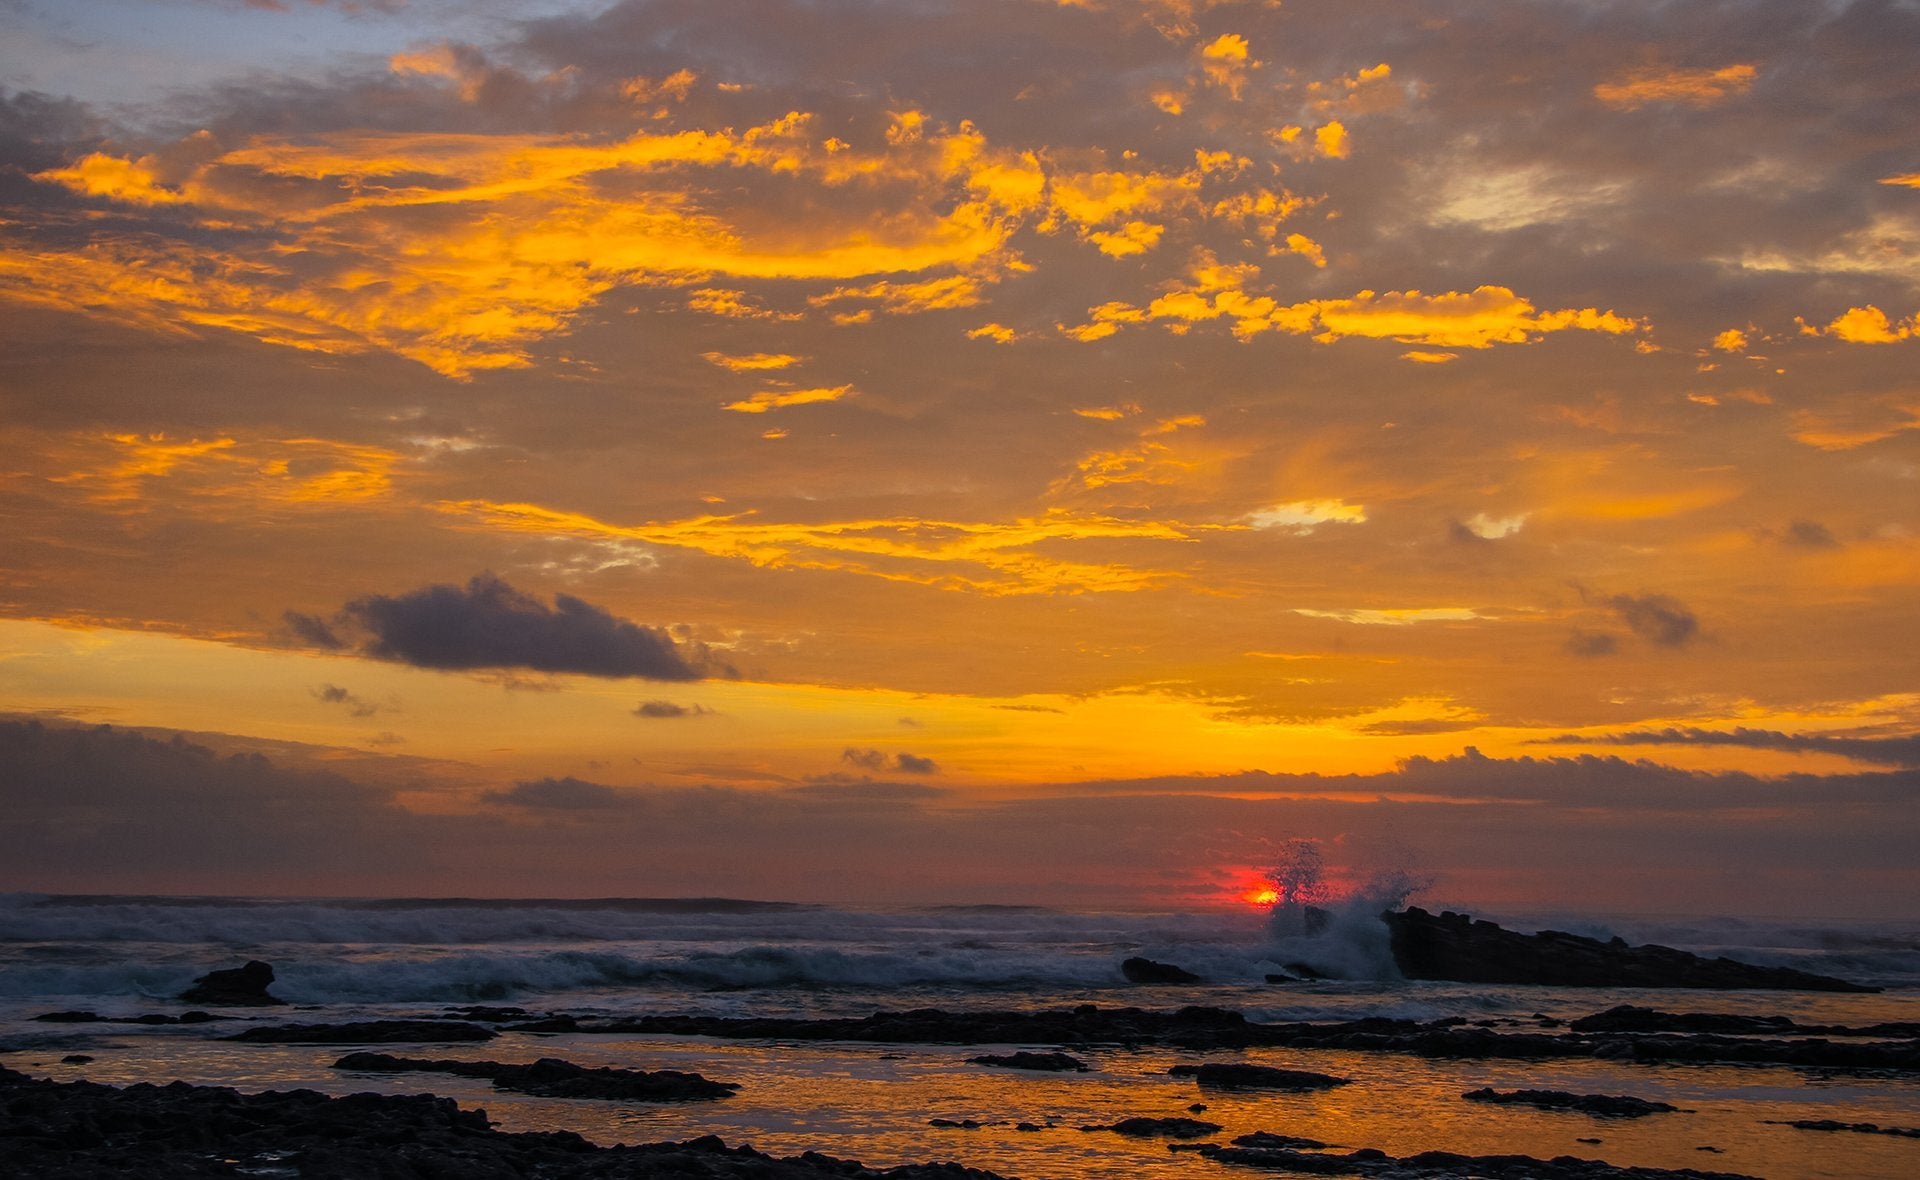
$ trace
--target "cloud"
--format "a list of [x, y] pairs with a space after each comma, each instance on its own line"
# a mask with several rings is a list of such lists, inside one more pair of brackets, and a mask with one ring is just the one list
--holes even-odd
[[1592, 93], [1604, 105], [1621, 110], [1635, 110], [1654, 103], [1678, 103], [1699, 107], [1709, 107], [1748, 91], [1759, 73], [1753, 65], [1735, 64], [1715, 69], [1686, 69], [1666, 67], [1651, 67], [1632, 70], [1611, 81], [1597, 84]]
[[877, 749], [849, 747], [842, 752], [841, 760], [864, 770], [875, 772], [891, 771], [919, 775], [928, 775], [938, 773], [938, 766], [933, 760], [906, 752], [899, 752], [891, 756]]
[[299, 633], [320, 639], [322, 647], [344, 647], [337, 630], [354, 631], [361, 655], [440, 670], [524, 668], [542, 672], [691, 681], [713, 673], [730, 674], [732, 670], [712, 660], [701, 646], [678, 644], [666, 631], [632, 623], [571, 595], [557, 594], [551, 608], [492, 574], [480, 574], [462, 586], [437, 584], [396, 596], [369, 595], [347, 602], [331, 624], [316, 624], [313, 617], [289, 612], [289, 623]]
[[616, 788], [568, 776], [559, 778], [550, 777], [517, 782], [512, 788], [483, 794], [485, 801], [529, 809], [567, 811], [616, 808], [624, 804], [623, 792]]
[[1596, 658], [1614, 655], [1618, 650], [1618, 638], [1610, 633], [1576, 629], [1567, 640], [1563, 648], [1570, 654], [1582, 658]]
[[1825, 734], [1796, 734], [1743, 727], [1727, 730], [1671, 727], [1655, 731], [1643, 730], [1591, 735], [1565, 734], [1532, 740], [1536, 744], [1657, 746], [1666, 745], [1735, 747], [1793, 752], [1833, 754], [1868, 763], [1908, 768], [1920, 768], [1920, 733], [1891, 737], [1865, 737]]
[[352, 716], [359, 718], [365, 718], [373, 716], [380, 712], [382, 707], [375, 703], [367, 701], [346, 689], [332, 684], [325, 684], [313, 690], [313, 695], [322, 702], [347, 706]]
[[1811, 335], [1828, 335], [1852, 344], [1892, 344], [1910, 339], [1920, 332], [1920, 314], [1906, 321], [1894, 321], [1878, 307], [1871, 304], [1863, 307], [1853, 307], [1829, 323], [1824, 330], [1808, 326], [1802, 320], [1802, 332]]
[[1697, 637], [1699, 624], [1693, 612], [1683, 604], [1670, 596], [1655, 594], [1635, 596], [1621, 594], [1602, 600], [1632, 631], [1643, 639], [1662, 647], [1683, 647]]
[[711, 714], [714, 711], [700, 704], [684, 705], [665, 700], [650, 700], [642, 703], [632, 711], [635, 716], [650, 719], [675, 719], [699, 717]]
[[1342, 499], [1299, 501], [1280, 504], [1251, 513], [1244, 519], [1255, 529], [1281, 529], [1298, 533], [1310, 533], [1320, 525], [1331, 523], [1352, 524], [1365, 523], [1368, 518], [1364, 506], [1349, 504]]
[[1795, 519], [1789, 523], [1782, 537], [1787, 544], [1799, 547], [1815, 549], [1830, 549], [1840, 547], [1840, 542], [1823, 523], [1807, 519]]
[[756, 393], [749, 398], [725, 404], [722, 408], [736, 412], [762, 415], [772, 410], [802, 405], [837, 401], [849, 396], [855, 391], [850, 383], [842, 386], [786, 390], [769, 390]]

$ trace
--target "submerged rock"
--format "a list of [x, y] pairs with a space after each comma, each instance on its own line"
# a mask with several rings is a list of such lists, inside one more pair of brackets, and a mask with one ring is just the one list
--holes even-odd
[[1028, 1051], [1019, 1051], [1009, 1055], [982, 1055], [969, 1058], [969, 1063], [1005, 1068], [1039, 1071], [1064, 1072], [1088, 1072], [1091, 1068], [1088, 1063], [1063, 1052], [1039, 1053]]
[[275, 978], [273, 967], [263, 961], [252, 960], [237, 968], [212, 971], [196, 979], [191, 987], [179, 995], [179, 999], [188, 1003], [222, 1006], [282, 1006], [287, 1002], [266, 991]]
[[51, 1082], [0, 1067], [0, 1175], [11, 1177], [119, 1177], [123, 1180], [199, 1180], [248, 1174], [320, 1177], [540, 1177], [544, 1180], [644, 1180], [651, 1177], [698, 1177], [714, 1180], [1002, 1180], [997, 1174], [950, 1163], [910, 1164], [881, 1169], [814, 1153], [780, 1159], [709, 1136], [683, 1142], [602, 1148], [572, 1132], [507, 1133], [492, 1129], [485, 1114], [437, 1096], [359, 1094], [335, 1098], [309, 1090], [252, 1094], [180, 1083], [115, 1087], [85, 1082]]
[[330, 1044], [474, 1042], [492, 1040], [497, 1034], [491, 1029], [465, 1022], [445, 1020], [379, 1020], [338, 1024], [297, 1024], [257, 1027], [223, 1038], [227, 1040], [252, 1043]]
[[712, 1081], [699, 1074], [676, 1071], [642, 1071], [611, 1068], [590, 1068], [555, 1058], [542, 1058], [530, 1064], [513, 1064], [488, 1061], [407, 1058], [369, 1052], [351, 1053], [333, 1063], [335, 1069], [368, 1072], [434, 1072], [490, 1079], [496, 1088], [547, 1097], [659, 1102], [701, 1101], [731, 1097], [740, 1087], [735, 1083]]
[[1122, 973], [1128, 981], [1139, 984], [1188, 984], [1205, 982], [1201, 977], [1175, 965], [1163, 963], [1137, 956], [1125, 959], [1121, 965]]
[[1619, 1165], [1563, 1155], [1547, 1161], [1523, 1155], [1469, 1156], [1434, 1150], [1398, 1159], [1376, 1149], [1361, 1149], [1342, 1155], [1247, 1146], [1201, 1148], [1200, 1154], [1216, 1162], [1279, 1172], [1374, 1177], [1384, 1180], [1433, 1180], [1444, 1177], [1459, 1177], [1477, 1180], [1758, 1180], [1745, 1174]]
[[1604, 1117], [1635, 1118], [1658, 1113], [1678, 1112], [1679, 1108], [1667, 1103], [1623, 1095], [1575, 1094], [1567, 1091], [1527, 1089], [1505, 1092], [1483, 1088], [1462, 1094], [1465, 1100], [1487, 1103], [1528, 1105], [1544, 1109], [1567, 1110]]
[[1199, 1138], [1216, 1133], [1222, 1129], [1221, 1125], [1202, 1120], [1179, 1117], [1160, 1118], [1142, 1117], [1131, 1117], [1109, 1125], [1084, 1126], [1079, 1129], [1089, 1132], [1106, 1131], [1137, 1137], [1165, 1137], [1179, 1139]]
[[1846, 1123], [1835, 1120], [1763, 1120], [1774, 1125], [1784, 1125], [1806, 1130], [1826, 1132], [1847, 1132], [1884, 1135], [1911, 1138], [1920, 1138], [1920, 1128], [1885, 1127], [1869, 1122]]
[[1397, 967], [1407, 979], [1552, 986], [1807, 990], [1874, 993], [1880, 989], [1787, 968], [1757, 966], [1723, 958], [1710, 959], [1659, 945], [1633, 947], [1617, 937], [1607, 942], [1554, 930], [1528, 935], [1448, 911], [1435, 916], [1417, 907], [1381, 915], [1389, 927], [1391, 951]]
[[1194, 1077], [1200, 1086], [1208, 1088], [1231, 1089], [1273, 1089], [1299, 1091], [1328, 1089], [1351, 1083], [1349, 1079], [1308, 1071], [1291, 1070], [1244, 1063], [1203, 1063], [1195, 1065], [1177, 1065], [1168, 1070], [1169, 1074], [1178, 1077]]

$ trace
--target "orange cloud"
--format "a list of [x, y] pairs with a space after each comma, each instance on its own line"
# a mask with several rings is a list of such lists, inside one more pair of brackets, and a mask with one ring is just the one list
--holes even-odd
[[1336, 119], [1316, 129], [1315, 134], [1316, 150], [1324, 157], [1339, 159], [1346, 159], [1351, 153], [1350, 138], [1344, 125]]
[[1883, 344], [1900, 342], [1920, 335], [1920, 314], [1904, 322], [1892, 321], [1888, 315], [1875, 305], [1851, 308], [1835, 319], [1823, 330], [1809, 326], [1802, 320], [1802, 331], [1810, 335], [1827, 334], [1849, 343], [1862, 344]]
[[[315, 438], [241, 440], [227, 436], [181, 440], [162, 435], [114, 434], [81, 442], [74, 457], [84, 465], [54, 477], [54, 482], [85, 489], [91, 502], [124, 510], [143, 510], [158, 498], [153, 494], [156, 481], [166, 481], [168, 502], [192, 502], [199, 511], [238, 514], [258, 511], [260, 504], [339, 504], [381, 499], [392, 492], [393, 473], [406, 456], [383, 448]], [[97, 455], [102, 442], [110, 448], [108, 456]]]
[[852, 384], [842, 386], [789, 390], [768, 390], [754, 394], [751, 398], [726, 404], [723, 408], [734, 412], [761, 414], [771, 410], [801, 405], [840, 400], [854, 393]]
[[472, 500], [443, 503], [440, 508], [486, 529], [598, 543], [621, 541], [687, 549], [767, 568], [828, 570], [997, 596], [1138, 591], [1173, 580], [1177, 574], [1116, 563], [1077, 562], [1054, 556], [1060, 545], [1080, 541], [1127, 540], [1185, 542], [1207, 527], [1058, 512], [1001, 523], [969, 523], [911, 518], [889, 518], [817, 523], [777, 522], [750, 515], [710, 516], [632, 526], [613, 525], [588, 516], [531, 505]]
[[1743, 353], [1749, 346], [1749, 339], [1743, 330], [1736, 328], [1730, 328], [1716, 335], [1712, 344], [1716, 350], [1733, 353]]
[[1690, 70], [1656, 67], [1633, 70], [1612, 81], [1595, 85], [1592, 93], [1602, 103], [1616, 109], [1631, 110], [1654, 103], [1683, 103], [1698, 107], [1711, 106], [1748, 90], [1757, 76], [1755, 67], [1748, 64], [1736, 64], [1713, 70], [1705, 69]]
[[862, 287], [840, 287], [826, 293], [809, 297], [810, 306], [823, 307], [842, 301], [870, 301], [886, 314], [912, 314], [935, 310], [971, 307], [982, 302], [981, 282], [968, 275], [955, 275], [910, 283], [897, 283], [885, 280]]
[[1227, 90], [1232, 100], [1239, 101], [1249, 72], [1261, 64], [1251, 59], [1247, 38], [1231, 33], [1221, 35], [1201, 49], [1200, 58], [1203, 75], [1211, 85]]
[[1913, 187], [1920, 188], [1920, 172], [1887, 177], [1881, 180], [1881, 184]]
[[702, 353], [703, 359], [734, 372], [746, 372], [784, 369], [800, 362], [802, 358], [787, 354], [756, 353], [744, 355], [731, 355], [715, 351]]
[[[713, 277], [842, 281], [875, 274], [929, 274], [922, 283], [894, 283], [881, 300], [890, 311], [938, 301], [924, 283], [944, 284], [946, 306], [964, 306], [976, 284], [1013, 260], [1000, 257], [1017, 215], [1040, 198], [1045, 182], [1031, 156], [993, 151], [970, 125], [948, 135], [901, 114], [888, 147], [877, 152], [830, 151], [815, 141], [809, 116], [794, 113], [744, 131], [645, 133], [604, 144], [557, 136], [341, 132], [296, 143], [262, 136], [231, 152], [197, 140], [182, 182], [164, 187], [150, 158], [129, 161], [98, 153], [36, 179], [107, 201], [181, 206], [232, 231], [222, 251], [107, 230], [79, 249], [8, 250], [0, 294], [154, 327], [194, 324], [246, 332], [275, 343], [335, 351], [390, 350], [454, 377], [530, 363], [529, 345], [567, 328], [573, 316], [616, 285], [707, 282]], [[806, 217], [763, 218], [723, 214], [707, 192], [737, 193], [743, 173], [796, 176], [813, 188]], [[712, 284], [695, 295], [692, 305], [718, 315], [750, 312], [746, 299]], [[401, 68], [425, 71], [443, 58], [430, 54]]]

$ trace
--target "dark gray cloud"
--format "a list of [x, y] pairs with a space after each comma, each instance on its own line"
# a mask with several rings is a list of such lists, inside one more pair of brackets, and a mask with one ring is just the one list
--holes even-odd
[[313, 690], [315, 698], [325, 703], [344, 705], [355, 718], [365, 718], [373, 716], [381, 711], [382, 706], [364, 699], [342, 687], [328, 683]]
[[568, 776], [519, 781], [512, 788], [487, 793], [483, 796], [487, 801], [531, 809], [556, 810], [591, 810], [620, 807], [625, 800], [622, 792], [617, 788]]
[[349, 602], [330, 623], [291, 611], [285, 616], [289, 627], [316, 646], [338, 649], [346, 645], [342, 631], [355, 635], [359, 652], [369, 657], [440, 670], [521, 668], [545, 672], [687, 681], [713, 674], [734, 675], [733, 669], [712, 659], [702, 645], [677, 643], [665, 630], [636, 624], [571, 595], [557, 594], [551, 607], [491, 574], [480, 574], [462, 586], [438, 584], [398, 595], [367, 595]]
[[1810, 519], [1795, 519], [1788, 525], [1783, 535], [1783, 540], [1790, 545], [1816, 549], [1828, 549], [1840, 547], [1840, 542], [1824, 524]]
[[849, 747], [842, 752], [841, 760], [862, 769], [875, 772], [892, 771], [909, 774], [926, 775], [938, 773], [938, 766], [934, 760], [903, 751], [890, 756], [881, 750], [870, 748], [862, 749]]
[[697, 717], [711, 714], [714, 711], [700, 704], [684, 705], [661, 699], [644, 701], [632, 711], [635, 716], [651, 719], [676, 719]]
[[[1693, 771], [1612, 757], [1411, 759], [1393, 771], [1361, 775], [1244, 774], [1066, 783], [1032, 795], [944, 807], [945, 792], [922, 784], [845, 781], [788, 789], [614, 787], [572, 778], [526, 779], [487, 797], [501, 807], [476, 815], [408, 813], [388, 791], [334, 774], [297, 771], [261, 755], [225, 757], [198, 743], [105, 729], [0, 721], [0, 855], [12, 887], [147, 891], [163, 881], [176, 890], [321, 894], [718, 895], [837, 901], [1085, 901], [1156, 897], [1170, 903], [1226, 866], [1254, 865], [1279, 835], [1316, 839], [1345, 858], [1358, 849], [1404, 845], [1407, 831], [1421, 833], [1414, 852], [1450, 896], [1469, 901], [1525, 885], [1528, 896], [1598, 908], [1648, 908], [1664, 889], [1687, 888], [1696, 905], [1741, 913], [1815, 912], [1837, 895], [1874, 912], [1907, 913], [1914, 890], [1920, 771], [1770, 777]], [[364, 756], [355, 774], [380, 774], [381, 758]], [[527, 824], [531, 815], [592, 820]]]
[[1802, 753], [1828, 753], [1880, 765], [1920, 769], [1920, 734], [1889, 737], [1865, 737], [1819, 734], [1791, 734], [1779, 731], [1740, 727], [1730, 731], [1671, 727], [1660, 730], [1642, 730], [1600, 735], [1563, 734], [1534, 740], [1535, 744], [1656, 746], [1665, 745], [1740, 747]]
[[1636, 635], [1649, 642], [1666, 647], [1683, 647], [1697, 636], [1699, 627], [1697, 618], [1685, 605], [1670, 596], [1653, 594], [1636, 597], [1622, 594], [1608, 597], [1603, 601]]
[[316, 616], [287, 609], [281, 618], [294, 639], [302, 645], [330, 650], [341, 650], [346, 644], [326, 621]]
[[1611, 633], [1583, 630], [1576, 630], [1566, 641], [1564, 648], [1570, 654], [1584, 658], [1597, 658], [1615, 654], [1618, 649], [1618, 638]]

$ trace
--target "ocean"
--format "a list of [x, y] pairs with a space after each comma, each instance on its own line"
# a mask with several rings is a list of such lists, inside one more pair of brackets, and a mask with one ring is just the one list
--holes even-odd
[[[660, 1105], [537, 1098], [494, 1090], [485, 1080], [438, 1074], [358, 1074], [333, 1069], [343, 1047], [236, 1043], [221, 1038], [254, 1024], [435, 1016], [465, 1005], [519, 1006], [532, 1014], [858, 1017], [881, 1011], [1213, 1006], [1262, 1022], [1457, 1018], [1499, 1029], [1538, 1029], [1625, 1004], [1670, 1011], [1787, 1016], [1802, 1024], [1920, 1023], [1920, 924], [1486, 913], [1511, 930], [1550, 928], [1812, 971], [1882, 987], [1880, 994], [1518, 987], [1399, 980], [1371, 902], [1336, 907], [1332, 928], [1315, 936], [1279, 934], [1263, 909], [1093, 913], [1004, 905], [861, 909], [726, 899], [280, 899], [15, 895], [0, 897], [0, 1064], [35, 1076], [115, 1083], [177, 1080], [242, 1088], [439, 1093], [482, 1108], [505, 1130], [571, 1129], [607, 1145], [714, 1135], [779, 1155], [815, 1150], [880, 1166], [943, 1159], [1025, 1178], [1249, 1174], [1151, 1140], [1082, 1129], [1137, 1115], [1198, 1117], [1221, 1125], [1216, 1141], [1262, 1130], [1405, 1156], [1428, 1150], [1604, 1159], [1615, 1165], [1744, 1173], [1776, 1180], [1920, 1177], [1920, 1137], [1796, 1128], [1796, 1120], [1920, 1128], [1920, 1074], [1567, 1057], [1548, 1061], [1433, 1059], [1397, 1052], [1276, 1049], [1202, 1053], [1163, 1047], [1074, 1047], [1089, 1073], [1035, 1073], [969, 1064], [970, 1056], [1019, 1048], [512, 1031], [487, 1044], [382, 1049], [413, 1055], [687, 1070], [742, 1086], [730, 1100]], [[284, 1009], [217, 1009], [235, 1020], [200, 1024], [52, 1023], [33, 1018], [62, 1010], [125, 1018], [185, 1011], [175, 997], [203, 972], [257, 959], [272, 964]], [[1316, 1092], [1203, 1091], [1168, 1068], [1208, 1060], [1246, 1061], [1337, 1075], [1351, 1084]], [[1682, 1110], [1633, 1120], [1462, 1100], [1480, 1087], [1626, 1095], [1671, 1103]], [[1180, 965], [1206, 982], [1180, 985], [1129, 984], [1119, 966], [1130, 955]], [[1272, 984], [1266, 976], [1304, 966], [1334, 978]]]

